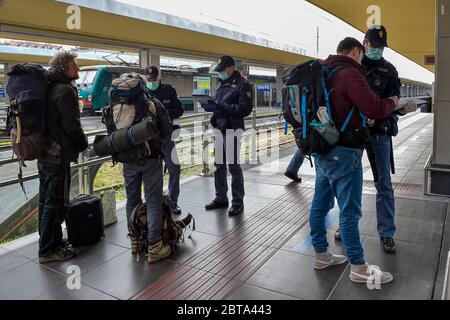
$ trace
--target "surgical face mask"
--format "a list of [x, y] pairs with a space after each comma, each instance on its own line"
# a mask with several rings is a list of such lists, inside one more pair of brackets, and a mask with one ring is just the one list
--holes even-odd
[[376, 60], [374, 61], [380, 60], [383, 56], [383, 49], [375, 48], [369, 48], [366, 54], [367, 57], [372, 60]]
[[221, 71], [223, 72], [219, 72], [219, 78], [223, 81], [225, 81], [229, 79], [230, 77], [226, 71]]
[[160, 85], [160, 82], [159, 81], [156, 81], [152, 82], [148, 82], [147, 84], [147, 88], [152, 91], [154, 91], [158, 89]]

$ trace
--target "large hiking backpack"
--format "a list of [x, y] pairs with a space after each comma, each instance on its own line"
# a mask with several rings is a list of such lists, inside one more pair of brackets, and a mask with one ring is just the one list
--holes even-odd
[[[330, 96], [334, 90], [330, 87], [330, 82], [335, 75], [345, 67], [337, 66], [330, 67], [325, 65], [320, 60], [312, 60], [305, 63], [286, 70], [283, 76], [283, 81], [285, 85], [282, 91], [283, 101], [283, 115], [285, 119], [293, 128], [293, 133], [296, 139], [296, 143], [306, 156], [314, 154], [322, 155], [330, 151], [339, 141], [341, 136], [345, 131], [356, 109], [354, 106], [343, 125], [338, 129], [333, 121], [330, 103]], [[363, 125], [365, 128], [365, 117], [361, 114], [363, 121]]]
[[[170, 198], [167, 195], [163, 197], [162, 209], [163, 215], [162, 238], [163, 242], [170, 245], [173, 253], [175, 252], [180, 244], [184, 242], [184, 233], [193, 220], [193, 225], [192, 230], [195, 231], [195, 220], [191, 214], [188, 214], [183, 220], [174, 221], [172, 217], [171, 202]], [[147, 208], [146, 203], [139, 203], [133, 210], [129, 218], [128, 223], [129, 237], [138, 240], [139, 246], [138, 252], [147, 253], [148, 243], [147, 237], [148, 233], [147, 218]]]
[[158, 100], [147, 97], [145, 86], [145, 82], [141, 76], [136, 73], [124, 74], [113, 81], [110, 91], [110, 105], [104, 108], [102, 121], [105, 125], [107, 129], [108, 135], [97, 136], [94, 143], [94, 149], [98, 156], [112, 156], [114, 162], [126, 163], [159, 156], [161, 153], [161, 142], [163, 138], [170, 136], [172, 126], [167, 112], [162, 104]]
[[42, 156], [46, 149], [48, 144], [46, 136], [45, 119], [47, 106], [48, 72], [42, 66], [34, 64], [25, 63], [14, 66], [8, 74], [8, 83], [6, 87], [6, 91], [10, 100], [10, 105], [8, 113], [8, 123], [10, 127], [11, 137], [11, 142], [14, 153], [23, 166], [24, 161], [35, 160]]

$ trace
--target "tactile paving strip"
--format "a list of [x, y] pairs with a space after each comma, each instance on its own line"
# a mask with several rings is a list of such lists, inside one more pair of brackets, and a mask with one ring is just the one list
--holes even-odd
[[[293, 188], [254, 215], [245, 220], [240, 226], [226, 234], [220, 239], [184, 263], [173, 271], [168, 273], [132, 298], [138, 300], [192, 300], [225, 299], [237, 289], [287, 241], [299, 230], [304, 226], [308, 219], [308, 215], [313, 195], [315, 176], [302, 177], [301, 188]], [[280, 173], [270, 173], [255, 171], [248, 171], [244, 173], [246, 181], [279, 185], [287, 185], [292, 182]], [[394, 149], [404, 143], [416, 133], [431, 123], [430, 118], [424, 118], [405, 128], [394, 141]], [[416, 193], [423, 192], [423, 186], [417, 185], [393, 183], [395, 190]], [[376, 189], [374, 183], [368, 181], [364, 183], [364, 190]], [[365, 158], [365, 171], [369, 162]]]
[[[402, 129], [397, 136], [393, 138], [393, 145], [394, 151], [414, 136], [414, 134], [422, 130], [428, 126], [432, 125], [433, 121], [433, 117], [425, 117], [421, 119]], [[365, 172], [370, 169], [370, 164], [368, 159], [366, 153], [365, 153], [362, 160], [363, 172]]]
[[239, 226], [174, 270], [170, 272], [132, 298], [136, 300], [187, 300], [196, 299], [205, 300], [212, 299], [217, 300], [227, 298], [238, 288], [269, 259], [274, 255], [277, 250], [305, 225], [308, 219], [309, 212], [314, 190], [293, 188], [292, 189], [246, 220]]
[[[296, 184], [291, 180], [283, 175], [285, 174], [279, 173], [262, 172], [258, 171], [249, 170], [244, 172], [244, 180], [249, 182], [262, 183], [277, 185], [284, 186], [292, 184]], [[307, 176], [301, 175], [302, 181], [303, 182], [299, 185], [303, 188], [314, 188], [315, 180], [315, 176]]]
[[[247, 181], [259, 183], [268, 183], [278, 185], [287, 185], [292, 183], [290, 179], [286, 178], [283, 174], [279, 173], [266, 174], [257, 172], [248, 171], [244, 173], [245, 180]], [[418, 184], [396, 183], [392, 183], [393, 187], [396, 192], [418, 194], [423, 194], [424, 189], [422, 185]], [[310, 176], [302, 175], [302, 182], [300, 186], [303, 188], [314, 188], [315, 182], [315, 176]], [[376, 190], [374, 181], [364, 181], [363, 186], [364, 191], [374, 191]]]

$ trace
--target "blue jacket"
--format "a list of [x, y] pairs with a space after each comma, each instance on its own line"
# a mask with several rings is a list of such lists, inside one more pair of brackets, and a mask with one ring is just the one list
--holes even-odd
[[224, 81], [220, 80], [216, 91], [215, 100], [218, 105], [211, 120], [213, 127], [223, 132], [224, 132], [228, 129], [240, 129], [245, 130], [244, 118], [250, 115], [253, 109], [253, 98], [251, 86], [246, 79], [242, 77], [238, 71], [235, 71], [228, 80]]

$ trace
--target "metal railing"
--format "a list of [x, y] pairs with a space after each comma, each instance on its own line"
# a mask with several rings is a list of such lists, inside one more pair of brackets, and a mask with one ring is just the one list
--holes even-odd
[[[89, 167], [103, 164], [112, 160], [112, 157], [102, 157], [90, 158], [89, 153], [90, 149], [93, 145], [93, 141], [89, 141], [91, 137], [107, 133], [105, 128], [104, 130], [97, 130], [86, 133], [89, 143], [88, 149], [80, 154], [78, 164], [71, 165], [71, 170], [78, 170], [79, 186], [80, 193], [90, 193], [90, 182], [93, 177], [89, 177]], [[183, 116], [178, 120], [182, 121], [200, 119], [196, 124], [201, 124], [202, 128], [201, 136], [192, 138], [202, 138], [202, 150], [206, 150], [211, 141], [207, 139], [203, 139], [210, 127], [211, 113], [198, 113], [193, 115]], [[275, 114], [263, 115], [256, 115], [256, 109], [254, 109], [253, 114], [245, 119], [246, 122], [251, 121], [251, 128], [257, 133], [251, 138], [255, 140], [258, 133], [258, 129], [268, 126], [264, 124], [258, 124], [257, 120], [262, 119], [273, 118]], [[202, 153], [202, 175], [209, 175], [210, 171], [208, 157], [203, 151]], [[20, 179], [16, 178], [0, 182], [0, 188], [17, 184], [20, 182]], [[9, 159], [4, 159], [0, 160], [0, 166], [18, 162], [17, 158], [13, 158]], [[33, 174], [27, 175], [22, 178], [23, 182], [34, 180], [39, 177], [37, 173]], [[263, 148], [258, 150], [253, 150], [252, 159], [256, 159], [257, 152], [263, 150]], [[272, 129], [278, 130], [283, 129], [284, 125], [279, 125]], [[290, 142], [291, 141], [286, 142], [271, 146], [272, 147], [276, 147]], [[284, 123], [285, 122], [280, 120], [279, 124]], [[244, 134], [245, 138], [249, 134]], [[177, 144], [182, 141], [178, 140]]]
[[[107, 133], [106, 130], [97, 130], [86, 133], [89, 142], [89, 146], [87, 150], [79, 155], [79, 163], [71, 165], [72, 174], [78, 173], [78, 190], [75, 189], [78, 194], [91, 194], [100, 192], [100, 189], [94, 190], [94, 181], [101, 166], [102, 165], [112, 160], [111, 157], [99, 157], [95, 155], [91, 158], [88, 154], [94, 154], [92, 149], [94, 136]], [[211, 139], [205, 139], [205, 136], [210, 128], [211, 113], [199, 113], [199, 114], [189, 115], [181, 118], [182, 121], [199, 119], [193, 124], [202, 128], [201, 134], [197, 135], [193, 133], [190, 138], [193, 142], [198, 141], [201, 137], [201, 143], [202, 151], [207, 150], [209, 144], [213, 143], [212, 138], [215, 135], [211, 134]], [[261, 115], [257, 115], [255, 109], [250, 117], [245, 118], [248, 128], [252, 128], [259, 131], [253, 133], [244, 133], [243, 139], [250, 134], [255, 138], [259, 135], [262, 128], [267, 127], [273, 130], [279, 130], [284, 129], [284, 121], [270, 122], [270, 125], [266, 122], [258, 124], [258, 120], [270, 118], [274, 118], [275, 114]], [[201, 175], [210, 175], [210, 154], [206, 152], [201, 152], [202, 156], [201, 164], [185, 166], [181, 170], [202, 166]], [[271, 144], [267, 143], [267, 146], [252, 148], [253, 152], [251, 156], [255, 160], [260, 151], [294, 142], [293, 137], [289, 137], [286, 141], [276, 144]], [[20, 218], [19, 223], [14, 225], [7, 233], [9, 235], [13, 233], [30, 219], [34, 216], [35, 210]], [[18, 178], [0, 182], [0, 188], [17, 184], [21, 181]], [[35, 173], [23, 177], [22, 181], [31, 181], [39, 178], [39, 174]], [[101, 191], [121, 188], [124, 183], [102, 187]], [[0, 161], [0, 166], [17, 162], [17, 159], [5, 159]], [[186, 137], [181, 137], [177, 142], [178, 147], [180, 142], [184, 142]], [[194, 148], [197, 146], [191, 144], [190, 147]], [[189, 149], [189, 146], [184, 147]]]

